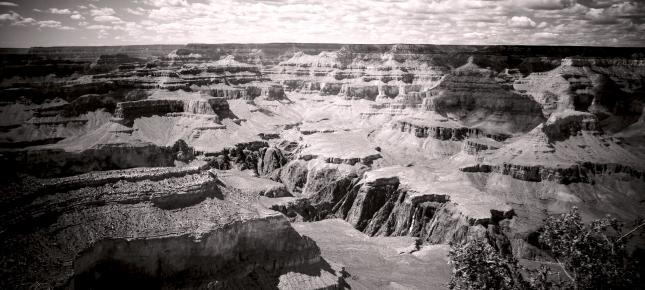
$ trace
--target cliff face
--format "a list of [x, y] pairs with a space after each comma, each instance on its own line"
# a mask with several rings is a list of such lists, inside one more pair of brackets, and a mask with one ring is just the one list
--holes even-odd
[[[3, 236], [3, 256], [17, 263], [5, 264], [2, 282], [5, 286], [44, 284], [54, 287], [130, 287], [135, 285], [182, 288], [189, 287], [202, 287], [213, 284], [225, 289], [230, 285], [268, 285], [309, 283], [329, 287], [337, 287], [342, 280], [341, 268], [332, 269], [320, 256], [320, 251], [311, 240], [296, 233], [281, 215], [252, 207], [240, 208], [236, 201], [258, 198], [222, 185], [212, 175], [194, 168], [179, 170], [169, 168], [156, 170], [154, 174], [148, 171], [130, 170], [78, 176], [73, 178], [45, 180], [46, 186], [26, 192], [8, 191], [6, 197], [33, 194], [31, 199], [11, 199], [12, 208], [5, 212], [0, 234]], [[319, 274], [294, 277], [286, 274], [293, 269], [307, 268]], [[147, 221], [140, 223], [142, 215]]]
[[480, 129], [476, 128], [460, 127], [455, 127], [450, 124], [446, 124], [427, 122], [423, 120], [407, 119], [403, 119], [394, 123], [393, 128], [402, 132], [412, 134], [416, 137], [421, 138], [431, 138], [444, 141], [446, 140], [461, 141], [467, 138], [486, 137], [491, 138], [495, 140], [502, 141], [510, 137], [508, 135], [497, 133], [486, 133]]
[[115, 118], [123, 120], [127, 123], [131, 123], [136, 119], [155, 115], [162, 116], [171, 113], [183, 112], [184, 113], [210, 115], [218, 115], [218, 113], [226, 117], [230, 116], [228, 104], [224, 98], [193, 96], [190, 98], [169, 98], [161, 96], [157, 98], [154, 96], [150, 99], [136, 101], [122, 102], [116, 104]]
[[[488, 197], [492, 200], [479, 207], [479, 211], [464, 210], [472, 201], [463, 199], [458, 193], [462, 190], [440, 192], [426, 188], [422, 180], [422, 173], [411, 173], [415, 168], [388, 167], [371, 171], [357, 167], [350, 167], [346, 165], [326, 165], [318, 163], [310, 163], [296, 162], [284, 168], [280, 180], [295, 182], [290, 188], [300, 198], [286, 204], [277, 204], [272, 207], [295, 219], [312, 220], [334, 217], [343, 218], [355, 228], [372, 236], [406, 236], [419, 237], [423, 241], [433, 243], [459, 242], [483, 232], [489, 224], [496, 224], [502, 220], [512, 218], [513, 212], [511, 208], [502, 204], [494, 205], [496, 197]], [[293, 174], [304, 170], [304, 174]]]
[[469, 63], [457, 69], [452, 74], [448, 75], [434, 88], [430, 91], [434, 96], [427, 97], [424, 102], [424, 107], [428, 110], [436, 111], [440, 114], [447, 114], [459, 119], [467, 125], [494, 128], [511, 133], [522, 131], [527, 131], [533, 128], [544, 120], [542, 114], [540, 105], [531, 98], [511, 91], [493, 78], [493, 71], [482, 69], [471, 63]]
[[105, 144], [78, 152], [71, 152], [59, 149], [24, 150], [11, 152], [2, 157], [17, 171], [40, 176], [52, 176], [69, 175], [98, 170], [105, 170], [125, 168], [140, 167], [172, 166], [174, 157], [170, 148], [157, 146], [149, 143], [139, 144]]
[[[593, 183], [595, 179], [605, 176], [611, 175], [620, 180], [642, 180], [644, 165], [641, 158], [629, 151], [629, 145], [623, 143], [618, 139], [605, 136], [599, 129], [598, 120], [593, 114], [573, 111], [552, 114], [547, 122], [539, 126], [525, 136], [503, 147], [491, 156], [485, 163], [461, 169], [467, 172], [489, 172], [512, 176], [517, 179], [536, 182], [545, 181], [552, 181], [565, 184], [581, 182], [586, 183]], [[533, 148], [532, 152], [526, 148]]]
[[642, 89], [642, 77], [645, 73], [643, 64], [641, 60], [596, 58], [583, 58], [571, 57], [563, 60], [561, 65], [549, 71], [531, 74], [525, 78], [515, 81], [514, 88], [521, 92], [527, 93], [541, 103], [546, 116], [552, 113], [572, 109], [592, 112], [599, 118], [606, 130], [613, 132], [621, 130], [636, 120], [642, 107], [639, 100]]

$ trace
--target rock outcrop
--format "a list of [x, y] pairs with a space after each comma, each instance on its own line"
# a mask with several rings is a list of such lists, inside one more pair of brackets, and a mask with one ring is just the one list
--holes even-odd
[[448, 114], [457, 118], [468, 126], [477, 125], [481, 127], [496, 128], [500, 131], [509, 133], [529, 131], [544, 120], [541, 106], [530, 97], [516, 93], [504, 87], [494, 79], [492, 71], [480, 68], [472, 63], [468, 63], [443, 78], [438, 85], [431, 90], [434, 96], [425, 99], [423, 105], [428, 110], [436, 111], [440, 114]]
[[442, 122], [429, 122], [423, 119], [418, 119], [406, 118], [395, 122], [394, 121], [393, 127], [394, 129], [411, 134], [419, 138], [431, 138], [444, 141], [446, 140], [461, 141], [470, 138], [485, 137], [500, 141], [507, 139], [509, 135], [498, 133], [487, 133], [480, 129], [476, 128], [471, 128], [459, 126], [459, 124], [445, 120]]
[[[473, 201], [464, 199], [459, 188], [443, 192], [431, 189], [422, 184], [422, 173], [411, 174], [416, 168], [397, 167], [378, 169], [371, 171], [355, 167], [315, 163], [307, 164], [301, 162], [287, 165], [288, 173], [281, 174], [281, 179], [291, 178], [298, 184], [303, 184], [301, 193], [296, 194], [301, 197], [286, 204], [277, 204], [272, 207], [294, 219], [313, 220], [334, 217], [343, 218], [357, 229], [373, 236], [414, 236], [431, 243], [443, 243], [463, 241], [470, 236], [480, 234], [489, 225], [496, 224], [502, 220], [512, 218], [514, 213], [510, 207], [495, 203], [496, 198], [491, 196], [489, 201], [476, 205], [477, 211], [465, 210]], [[297, 166], [307, 166], [304, 174], [295, 174]], [[400, 175], [405, 179], [401, 182]], [[478, 190], [470, 188], [473, 192]]]
[[465, 167], [460, 170], [467, 172], [475, 172], [496, 173], [504, 175], [509, 175], [517, 179], [536, 182], [545, 181], [551, 181], [562, 184], [579, 183], [594, 183], [596, 178], [610, 175], [619, 180], [643, 180], [645, 165], [638, 156], [630, 152], [620, 140], [604, 135], [599, 129], [597, 119], [593, 114], [573, 111], [565, 111], [558, 113], [553, 113], [548, 120], [521, 138], [501, 148], [480, 164]]
[[275, 170], [280, 168], [286, 164], [287, 160], [280, 149], [273, 147], [266, 148], [261, 148], [259, 152], [258, 164], [257, 166], [258, 174], [262, 176], [270, 176]]
[[116, 104], [115, 119], [131, 124], [136, 118], [147, 117], [155, 115], [164, 115], [170, 113], [184, 112], [194, 114], [199, 114], [216, 115], [220, 114], [228, 118], [231, 114], [226, 99], [219, 97], [199, 97], [190, 99], [177, 99], [165, 98], [155, 99], [153, 98], [139, 101], [121, 102]]
[[[21, 198], [13, 199], [12, 208], [4, 213], [1, 227], [3, 266], [2, 282], [3, 288], [42, 286], [79, 288], [98, 287], [160, 287], [181, 288], [204, 287], [227, 289], [232, 286], [257, 287], [308, 287], [306, 285], [319, 285], [323, 288], [335, 288], [342, 284], [343, 268], [333, 267], [320, 258], [320, 251], [313, 241], [296, 233], [283, 216], [242, 203], [257, 198], [221, 185], [213, 175], [192, 169], [181, 171], [165, 169], [154, 174], [138, 170], [132, 171], [108, 172], [106, 177], [90, 175], [78, 176], [73, 179], [45, 181], [48, 185], [27, 199]], [[18, 197], [29, 193], [28, 188], [18, 187], [3, 193]], [[293, 277], [292, 270], [311, 269], [297, 277]]]
[[3, 154], [3, 159], [17, 172], [40, 176], [53, 176], [70, 175], [99, 170], [106, 170], [139, 167], [148, 167], [171, 166], [176, 157], [170, 147], [161, 147], [150, 143], [128, 144], [113, 143], [115, 144], [103, 144], [78, 152], [59, 149], [44, 149], [11, 151]]

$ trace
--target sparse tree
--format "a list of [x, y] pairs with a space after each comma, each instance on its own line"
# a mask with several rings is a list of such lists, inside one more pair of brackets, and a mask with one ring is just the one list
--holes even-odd
[[632, 233], [623, 234], [623, 225], [615, 218], [608, 216], [593, 221], [587, 225], [582, 222], [578, 209], [574, 207], [567, 213], [547, 218], [543, 230], [539, 238], [540, 243], [548, 250], [577, 289], [632, 289], [638, 279], [635, 262], [629, 255], [626, 246]]
[[486, 241], [476, 240], [452, 246], [448, 255], [454, 268], [450, 283], [450, 289], [528, 289], [532, 290], [561, 289], [634, 289], [642, 284], [636, 261], [627, 252], [627, 245], [631, 237], [645, 225], [640, 221], [634, 229], [624, 234], [622, 230], [623, 225], [616, 219], [609, 216], [595, 220], [588, 224], [583, 223], [577, 208], [574, 207], [567, 213], [547, 218], [538, 240], [540, 244], [556, 261], [566, 279], [560, 277], [560, 272], [543, 265], [538, 269], [529, 269], [520, 265], [514, 257], [503, 255]]

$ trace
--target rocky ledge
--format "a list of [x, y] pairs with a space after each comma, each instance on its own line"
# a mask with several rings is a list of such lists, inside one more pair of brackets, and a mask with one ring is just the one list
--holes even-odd
[[299, 153], [298, 158], [303, 160], [320, 159], [328, 163], [353, 165], [358, 164], [370, 165], [375, 161], [383, 157], [375, 148], [370, 148], [370, 144], [367, 139], [353, 132], [347, 131], [327, 133], [319, 133], [303, 136], [303, 140], [300, 145], [304, 147]]
[[3, 193], [20, 197], [26, 194], [31, 198], [14, 198], [10, 208], [3, 211], [0, 228], [2, 264], [3, 271], [0, 278], [2, 288], [25, 288], [36, 287], [59, 288], [121, 288], [125, 287], [198, 288], [227, 289], [234, 286], [243, 288], [274, 287], [285, 289], [300, 289], [314, 284], [321, 289], [339, 288], [343, 281], [343, 268], [329, 264], [320, 257], [320, 251], [313, 241], [295, 232], [285, 217], [280, 214], [257, 207], [247, 201], [259, 198], [243, 191], [233, 190], [219, 181], [213, 174], [193, 168], [181, 169], [158, 169], [152, 173], [141, 169], [89, 174], [63, 179], [43, 180], [43, 187], [32, 193], [29, 184], [3, 185]]
[[231, 113], [226, 99], [219, 97], [211, 97], [198, 94], [182, 93], [184, 94], [169, 94], [160, 93], [160, 94], [151, 96], [149, 99], [117, 103], [115, 113], [115, 120], [128, 124], [132, 124], [136, 118], [147, 117], [155, 115], [162, 116], [169, 113], [176, 113], [181, 112], [195, 114], [199, 114], [216, 115], [222, 118], [231, 117]]
[[393, 123], [393, 129], [395, 129], [412, 134], [419, 138], [431, 138], [444, 141], [448, 140], [455, 141], [461, 141], [470, 138], [476, 138], [481, 137], [490, 138], [496, 141], [502, 141], [510, 137], [509, 135], [500, 133], [490, 133], [477, 128], [471, 128], [462, 126], [457, 122], [446, 119], [434, 120], [411, 118], [404, 118]]
[[460, 171], [469, 172], [495, 173], [510, 176], [516, 179], [535, 182], [550, 181], [562, 184], [581, 183], [594, 183], [596, 178], [610, 175], [619, 180], [640, 180], [645, 181], [645, 165], [642, 157], [633, 153], [629, 149], [630, 144], [623, 144], [620, 139], [607, 136], [600, 131], [597, 124], [597, 118], [592, 114], [583, 112], [565, 111], [553, 113], [546, 123], [540, 125], [527, 134], [502, 147], [479, 164], [462, 167]]

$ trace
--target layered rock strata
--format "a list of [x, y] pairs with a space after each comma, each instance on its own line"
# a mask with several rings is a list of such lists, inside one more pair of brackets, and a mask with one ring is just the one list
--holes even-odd
[[[218, 289], [233, 287], [277, 287], [288, 289], [318, 285], [323, 289], [339, 287], [342, 283], [342, 268], [330, 265], [320, 258], [320, 251], [313, 241], [296, 233], [282, 215], [255, 207], [242, 201], [257, 200], [256, 196], [221, 185], [213, 175], [203, 171], [166, 169], [159, 169], [154, 173], [138, 170], [101, 173], [47, 181], [47, 185], [30, 199], [14, 199], [13, 208], [4, 212], [1, 228], [3, 265], [2, 288], [45, 286], [51, 287], [78, 288], [146, 287], [177, 288], [208, 287]], [[23, 186], [5, 191], [13, 196], [25, 194]], [[296, 270], [308, 269], [306, 274], [292, 274]]]

